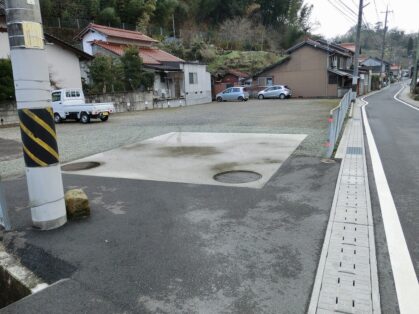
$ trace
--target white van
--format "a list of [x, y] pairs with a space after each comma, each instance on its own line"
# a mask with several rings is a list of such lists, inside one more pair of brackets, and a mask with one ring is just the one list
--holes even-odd
[[51, 92], [52, 100], [52, 105], [54, 113], [54, 119], [55, 123], [61, 123], [63, 120], [72, 119], [79, 121], [82, 123], [89, 123], [91, 118], [98, 118], [102, 121], [107, 121], [110, 114], [116, 112], [113, 103], [94, 103], [86, 104], [84, 95], [82, 89], [74, 88], [76, 89], [65, 89], [55, 90]]

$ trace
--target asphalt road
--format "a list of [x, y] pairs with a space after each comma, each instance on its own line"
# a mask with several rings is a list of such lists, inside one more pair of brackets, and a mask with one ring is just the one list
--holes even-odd
[[[82, 187], [90, 198], [92, 215], [89, 219], [70, 222], [58, 230], [43, 232], [31, 230], [25, 179], [6, 180], [6, 194], [15, 196], [9, 200], [12, 222], [18, 230], [4, 234], [3, 241], [9, 252], [20, 257], [21, 262], [50, 284], [69, 277], [71, 282], [54, 285], [42, 292], [12, 305], [0, 313], [79, 313], [94, 306], [93, 300], [104, 300], [108, 310], [98, 310], [91, 313], [115, 313], [111, 308], [127, 313], [304, 313], [308, 305], [329, 216], [340, 163], [329, 164], [321, 163], [320, 158], [294, 156], [289, 158], [262, 189], [256, 189], [68, 175], [63, 175], [65, 188]], [[69, 292], [81, 286], [85, 292], [69, 297]], [[69, 299], [73, 305], [72, 311], [68, 311]]]
[[419, 194], [419, 163], [418, 159], [419, 153], [419, 111], [413, 109], [393, 99], [393, 97], [400, 89], [401, 85], [395, 84], [381, 92], [366, 98], [369, 104], [366, 108], [369, 121], [377, 146], [388, 182], [398, 213], [404, 234], [417, 276], [419, 273]]

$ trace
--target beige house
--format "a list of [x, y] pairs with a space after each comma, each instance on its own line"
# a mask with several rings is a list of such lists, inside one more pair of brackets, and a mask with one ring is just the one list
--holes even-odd
[[293, 97], [341, 97], [351, 88], [352, 80], [352, 75], [353, 51], [335, 44], [308, 39], [287, 50], [288, 56], [279, 62], [264, 69], [253, 78], [254, 89], [260, 89], [266, 86], [279, 84], [286, 85], [293, 91]]

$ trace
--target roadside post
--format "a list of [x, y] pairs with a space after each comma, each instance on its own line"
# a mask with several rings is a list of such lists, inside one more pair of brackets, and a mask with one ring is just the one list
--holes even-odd
[[56, 229], [67, 222], [62, 180], [53, 114], [51, 103], [49, 74], [44, 43], [44, 37], [40, 9], [39, 0], [6, 0], [6, 11], [7, 25], [16, 97], [22, 141], [25, 166], [33, 226], [42, 230]]
[[4, 190], [3, 189], [1, 179], [1, 175], [0, 177], [0, 225], [2, 225], [5, 229], [6, 230], [10, 230], [11, 228], [11, 226], [8, 214], [7, 207]]

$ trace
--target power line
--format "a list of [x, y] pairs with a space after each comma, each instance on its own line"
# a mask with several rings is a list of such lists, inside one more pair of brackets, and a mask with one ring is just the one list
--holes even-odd
[[376, 0], [372, 1], [374, 2], [374, 6], [377, 18], [377, 20], [381, 20], [380, 19], [377, 7]]
[[348, 12], [352, 13], [356, 18], [357, 14], [357, 13], [346, 4], [341, 0], [337, 0], [340, 4], [344, 6]]
[[356, 22], [354, 18], [350, 16], [346, 13], [334, 3], [330, 0], [327, 1], [331, 4], [332, 4], [332, 6], [342, 14], [344, 15], [347, 20], [353, 23], [357, 23]]

